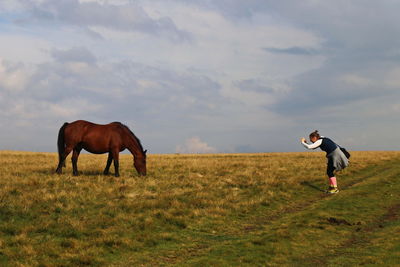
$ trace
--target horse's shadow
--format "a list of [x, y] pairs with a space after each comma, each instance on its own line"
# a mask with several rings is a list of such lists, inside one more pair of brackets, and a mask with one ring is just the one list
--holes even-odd
[[[114, 177], [114, 173], [112, 172], [105, 174], [104, 173], [102, 170], [83, 170], [85, 171], [80, 171], [78, 172], [78, 176], [91, 176], [89, 177], [95, 176]], [[46, 169], [38, 169], [33, 171], [34, 173], [42, 175], [58, 175], [55, 168], [48, 168]], [[72, 170], [67, 170], [63, 170], [62, 175], [72, 176]]]
[[313, 189], [321, 192], [325, 192], [326, 191], [317, 186], [307, 181], [304, 181], [300, 183], [301, 185], [306, 186], [307, 186]]
[[31, 172], [39, 175], [51, 175], [56, 174], [55, 168], [45, 168], [41, 169], [36, 169]]

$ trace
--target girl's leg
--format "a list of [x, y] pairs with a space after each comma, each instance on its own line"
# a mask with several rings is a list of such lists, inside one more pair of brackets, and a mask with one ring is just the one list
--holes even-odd
[[329, 179], [330, 187], [335, 187], [336, 189], [337, 185], [336, 177], [330, 177]]
[[338, 192], [337, 185], [337, 180], [334, 174], [335, 167], [334, 169], [333, 163], [331, 159], [328, 159], [327, 172], [327, 173], [329, 180], [329, 186], [328, 193], [336, 193]]

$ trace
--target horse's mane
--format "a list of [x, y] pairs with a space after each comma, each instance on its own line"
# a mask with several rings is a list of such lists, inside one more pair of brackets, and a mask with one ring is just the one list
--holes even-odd
[[137, 142], [140, 149], [143, 154], [144, 152], [144, 150], [140, 140], [130, 129], [128, 126], [120, 122], [114, 122], [119, 124], [120, 124], [120, 125], [128, 130], [128, 131]]

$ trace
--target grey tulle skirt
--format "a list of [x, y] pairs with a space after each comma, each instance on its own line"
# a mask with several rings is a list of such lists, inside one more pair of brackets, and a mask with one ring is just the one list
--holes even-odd
[[341, 151], [339, 147], [334, 150], [334, 151], [327, 155], [328, 160], [332, 162], [331, 163], [337, 172], [345, 168], [349, 165], [349, 161], [342, 151]]

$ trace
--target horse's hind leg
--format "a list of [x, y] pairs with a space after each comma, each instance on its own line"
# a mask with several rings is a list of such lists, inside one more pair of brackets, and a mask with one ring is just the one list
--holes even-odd
[[65, 163], [64, 161], [60, 159], [57, 167], [56, 172], [58, 174], [62, 174], [62, 167], [63, 167]]
[[69, 154], [72, 150], [72, 148], [70, 147], [66, 147], [66, 148], [63, 154], [59, 160], [58, 166], [56, 170], [57, 175], [62, 173], [62, 167], [65, 167], [65, 160]]
[[78, 160], [79, 155], [82, 149], [82, 147], [78, 146], [74, 148], [72, 158], [73, 174], [75, 176], [79, 175], [78, 174], [77, 162]]
[[112, 155], [114, 162], [115, 173], [115, 177], [119, 177], [120, 176], [119, 171], [119, 151], [118, 149], [115, 149], [112, 151]]
[[109, 173], [109, 169], [111, 165], [113, 159], [112, 154], [113, 153], [109, 152], [106, 166], [103, 173], [105, 174], [103, 175], [108, 175]]

